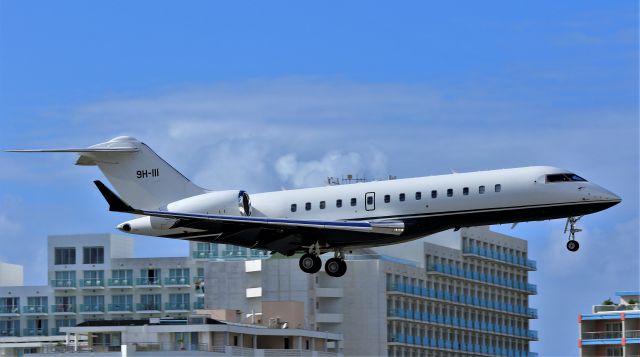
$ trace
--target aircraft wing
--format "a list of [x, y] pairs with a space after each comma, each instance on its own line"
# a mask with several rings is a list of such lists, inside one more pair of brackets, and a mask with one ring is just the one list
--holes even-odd
[[136, 209], [132, 207], [108, 188], [100, 181], [96, 179], [95, 184], [108, 203], [110, 211], [121, 212], [150, 216], [217, 223], [222, 223], [248, 226], [257, 228], [260, 227], [276, 229], [281, 228], [306, 228], [326, 230], [345, 231], [353, 231], [367, 233], [377, 233], [393, 235], [399, 235], [403, 233], [404, 229], [404, 223], [400, 221], [341, 221], [307, 220], [279, 218], [240, 216], [208, 215], [208, 214], [145, 210]]

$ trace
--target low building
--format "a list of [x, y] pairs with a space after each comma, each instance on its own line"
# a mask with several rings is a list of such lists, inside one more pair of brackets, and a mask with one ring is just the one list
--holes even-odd
[[579, 315], [578, 319], [579, 323], [580, 337], [578, 344], [580, 349], [580, 356], [622, 356], [627, 357], [640, 355], [640, 291], [621, 291], [616, 293], [620, 301], [616, 303], [608, 299], [601, 304], [592, 306], [592, 313]]

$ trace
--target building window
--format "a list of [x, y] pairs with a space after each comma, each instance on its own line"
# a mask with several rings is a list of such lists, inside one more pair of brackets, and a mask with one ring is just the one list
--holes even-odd
[[319, 209], [325, 209], [326, 207], [326, 202], [324, 201], [320, 201], [319, 207], [321, 208]]
[[305, 209], [306, 211], [310, 211], [311, 209], [311, 204], [312, 203], [309, 202], [305, 203]]
[[351, 206], [356, 206], [357, 204], [357, 199], [355, 198], [351, 198], [350, 203]]
[[62, 247], [58, 248], [55, 248], [55, 256], [54, 265], [67, 265], [76, 264], [76, 256], [75, 251], [76, 253], [75, 247]]
[[480, 193], [478, 194], [484, 194], [485, 192], [485, 186], [479, 186], [478, 192]]
[[83, 264], [104, 264], [104, 247], [83, 247]]
[[416, 192], [415, 195], [415, 199], [417, 200], [421, 200], [421, 192]]
[[451, 189], [447, 189], [447, 197], [452, 197], [453, 195], [453, 189], [449, 188]]
[[405, 202], [405, 193], [400, 193], [399, 196], [399, 201], [403, 202], [404, 200]]
[[463, 190], [463, 195], [469, 195], [469, 189], [468, 187], [464, 187]]
[[435, 199], [436, 197], [437, 199], [437, 190], [432, 190], [431, 193], [431, 197]]
[[385, 195], [384, 197], [384, 201], [385, 203], [389, 203], [390, 201], [390, 195]]
[[495, 187], [495, 192], [501, 192], [501, 184], [496, 184]]
[[291, 204], [291, 212], [296, 212], [297, 210], [297, 204]]

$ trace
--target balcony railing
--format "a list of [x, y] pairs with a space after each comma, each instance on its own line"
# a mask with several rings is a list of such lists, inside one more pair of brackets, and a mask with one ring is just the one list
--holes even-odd
[[510, 254], [500, 253], [494, 250], [484, 248], [472, 245], [464, 247], [463, 253], [468, 254], [472, 254], [484, 257], [491, 259], [500, 261], [525, 267], [532, 270], [536, 270], [537, 266], [536, 262], [532, 260]]
[[4, 306], [0, 306], [0, 314], [19, 314], [20, 312], [20, 307], [17, 305], [6, 305]]
[[76, 311], [76, 305], [74, 304], [53, 304], [55, 305], [51, 305], [51, 312], [54, 313], [75, 313]]
[[41, 329], [43, 328], [38, 329], [30, 328], [24, 328], [23, 331], [23, 336], [48, 336], [48, 332], [47, 329]]
[[105, 306], [102, 304], [81, 304], [80, 307], [80, 312], [83, 313], [91, 313], [89, 312], [98, 313], [104, 313], [105, 311]]
[[137, 303], [136, 306], [136, 310], [137, 312], [144, 311], [160, 311], [162, 306], [158, 303]]
[[463, 328], [473, 329], [478, 330], [527, 338], [534, 340], [538, 340], [538, 335], [537, 331], [524, 329], [506, 325], [489, 323], [476, 320], [464, 319], [446, 315], [442, 315], [414, 310], [402, 309], [388, 309], [387, 316], [392, 317], [396, 317], [425, 322], [436, 324], [440, 324]]
[[640, 330], [629, 330], [625, 332], [625, 337], [628, 338], [640, 338]]
[[433, 299], [444, 300], [461, 304], [470, 305], [484, 308], [498, 310], [518, 314], [526, 315], [534, 319], [538, 317], [537, 310], [535, 309], [524, 306], [505, 303], [495, 300], [489, 300], [480, 298], [475, 296], [458, 294], [406, 284], [392, 284], [387, 287], [387, 291], [409, 294]]
[[533, 294], [537, 294], [537, 285], [525, 283], [524, 282], [500, 277], [490, 274], [481, 273], [481, 272], [465, 270], [457, 267], [446, 264], [435, 264], [427, 267], [427, 272], [435, 272], [458, 277], [465, 279], [474, 280], [514, 289], [523, 290]]
[[133, 305], [131, 304], [109, 304], [108, 307], [108, 311], [111, 312], [133, 312]]
[[50, 328], [50, 336], [54, 336], [65, 335], [65, 333], [60, 331], [60, 327], [52, 327], [54, 328]]
[[141, 278], [136, 278], [136, 285], [141, 286], [157, 286], [157, 287], [161, 286], [161, 279], [159, 278], [153, 278], [139, 277]]
[[165, 310], [178, 310], [183, 311], [183, 310], [187, 311], [190, 310], [190, 306], [189, 302], [181, 303], [177, 303], [167, 302], [169, 303], [165, 303]]
[[81, 279], [79, 280], [79, 284], [81, 288], [103, 288], [104, 286], [104, 279], [96, 279], [92, 278], [90, 279]]
[[28, 305], [22, 307], [22, 312], [26, 314], [45, 314], [49, 311], [48, 310], [46, 305]]
[[76, 288], [76, 280], [74, 279], [53, 279], [55, 280], [51, 280], [51, 286], [54, 288], [67, 288], [71, 289], [72, 288]]
[[612, 339], [618, 339], [622, 338], [622, 331], [598, 331], [596, 332], [583, 332], [582, 335], [582, 339], [585, 340]]
[[629, 310], [640, 310], [640, 304], [614, 304], [612, 305], [594, 305], [593, 308], [593, 313], [606, 312], [626, 311]]
[[193, 305], [193, 309], [204, 309], [205, 304], [203, 303], [205, 302], [194, 302]]
[[164, 279], [164, 285], [167, 286], [189, 286], [190, 284], [190, 278], [187, 276], [183, 277], [168, 277]]
[[132, 287], [133, 285], [133, 279], [127, 279], [111, 278], [113, 279], [108, 279], [108, 286], [113, 287]]
[[254, 250], [248, 249], [250, 250], [226, 251], [212, 251], [200, 250], [192, 251], [192, 257], [195, 259], [212, 259], [221, 258], [219, 259], [228, 258], [266, 258], [269, 256], [268, 252], [263, 251], [259, 250]]
[[478, 344], [468, 343], [456, 339], [452, 340], [437, 338], [433, 338], [399, 334], [388, 334], [388, 343], [397, 343], [443, 349], [457, 351], [495, 355], [502, 356], [523, 356], [532, 357], [537, 356], [537, 354], [523, 350], [500, 348], [485, 344]]

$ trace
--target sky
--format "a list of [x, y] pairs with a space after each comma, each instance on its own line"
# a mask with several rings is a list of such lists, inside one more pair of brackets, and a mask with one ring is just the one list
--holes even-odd
[[[580, 252], [567, 252], [562, 220], [493, 227], [497, 231], [529, 240], [530, 257], [538, 262], [538, 271], [529, 274], [539, 293], [529, 301], [541, 317], [531, 323], [541, 339], [531, 347], [542, 356], [577, 356], [578, 316], [621, 290], [640, 290], [639, 195], [639, 10], [637, 1], [532, 1], [380, 2], [376, 1], [270, 2], [61, 1], [47, 2], [1, 0], [0, 11], [0, 149], [89, 146], [125, 134], [140, 139], [197, 184], [212, 189], [243, 189], [252, 192], [322, 185], [327, 177], [350, 173], [377, 179], [393, 174], [398, 178], [542, 164], [566, 168], [621, 195], [623, 202], [609, 210], [581, 219]], [[46, 236], [52, 234], [115, 232], [115, 225], [129, 218], [125, 214], [110, 213], [91, 180], [104, 178], [96, 168], [74, 166], [71, 154], [27, 155], [0, 153], [0, 261], [25, 265], [26, 284], [46, 284]], [[147, 237], [136, 237], [137, 256], [187, 255], [186, 243]]]

